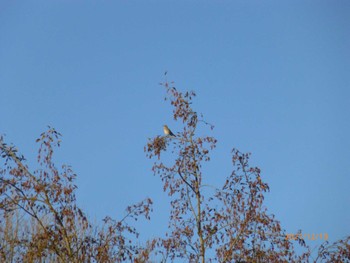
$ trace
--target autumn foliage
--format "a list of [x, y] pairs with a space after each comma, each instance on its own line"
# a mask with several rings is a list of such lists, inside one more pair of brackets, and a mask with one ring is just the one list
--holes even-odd
[[[268, 185], [262, 181], [259, 168], [249, 166], [249, 154], [242, 153], [236, 149], [232, 149], [232, 158], [233, 172], [226, 179], [224, 185], [215, 187], [214, 191], [211, 195], [205, 190], [204, 175], [202, 168], [203, 163], [210, 161], [210, 153], [215, 147], [217, 142], [215, 138], [209, 136], [201, 137], [196, 136], [196, 132], [200, 125], [213, 130], [213, 126], [209, 124], [191, 108], [194, 92], [179, 93], [175, 88], [166, 83], [162, 85], [167, 89], [167, 98], [173, 106], [173, 112], [174, 120], [182, 123], [183, 129], [175, 138], [158, 136], [149, 141], [146, 149], [149, 158], [155, 158], [153, 172], [160, 177], [164, 185], [164, 189], [171, 198], [171, 213], [167, 238], [159, 240], [158, 245], [163, 258], [173, 260], [177, 258], [185, 259], [189, 262], [301, 262], [306, 260], [309, 254], [308, 250], [300, 255], [296, 255], [292, 242], [288, 240], [278, 221], [263, 208], [264, 195], [269, 189]], [[168, 151], [174, 153], [174, 163], [165, 165], [162, 161], [162, 154]], [[303, 240], [299, 240], [300, 246], [305, 246]]]
[[264, 206], [264, 196], [269, 190], [269, 185], [263, 180], [260, 168], [250, 165], [250, 154], [243, 153], [236, 149], [232, 150], [232, 173], [223, 181], [223, 185], [209, 186], [205, 183], [208, 175], [203, 168], [203, 164], [210, 161], [210, 157], [218, 142], [213, 136], [197, 136], [198, 131], [211, 132], [214, 127], [192, 108], [192, 100], [197, 95], [193, 92], [180, 92], [170, 83], [163, 83], [162, 87], [166, 90], [166, 100], [170, 102], [173, 110], [173, 117], [182, 127], [175, 136], [156, 136], [148, 141], [145, 150], [147, 157], [154, 160], [152, 171], [163, 182], [163, 190], [169, 195], [170, 211], [167, 233], [162, 237], [151, 239], [142, 244], [137, 240], [139, 233], [132, 225], [132, 220], [143, 217], [149, 221], [152, 210], [152, 200], [148, 198], [141, 202], [127, 207], [123, 217], [119, 219], [107, 217], [99, 224], [93, 224], [82, 210], [77, 205], [75, 192], [77, 187], [75, 183], [76, 176], [71, 167], [64, 165], [58, 166], [53, 163], [54, 148], [60, 146], [61, 134], [51, 127], [38, 138], [39, 149], [37, 157], [38, 169], [32, 169], [14, 145], [7, 144], [2, 136], [0, 140], [0, 153], [2, 158], [0, 164], [0, 262], [246, 262], [350, 262], [350, 236], [331, 244], [325, 243], [320, 247], [316, 256], [312, 256], [309, 248], [301, 237], [294, 241], [286, 238], [286, 233], [281, 224]]
[[25, 158], [18, 154], [16, 147], [5, 144], [2, 137], [0, 141], [0, 147], [3, 160], [0, 172], [0, 239], [0, 262], [93, 262], [121, 262], [127, 260], [134, 260], [136, 254], [142, 249], [133, 242], [129, 242], [127, 236], [137, 237], [138, 232], [128, 224], [127, 220], [142, 215], [149, 219], [151, 200], [147, 199], [135, 205], [128, 207], [126, 216], [119, 221], [106, 217], [101, 226], [92, 226], [82, 210], [77, 206], [75, 192], [77, 187], [74, 183], [76, 176], [70, 167], [65, 165], [57, 168], [52, 160], [54, 148], [60, 145], [60, 134], [52, 127], [47, 132], [43, 133], [37, 141], [40, 145], [37, 160], [40, 168], [32, 172], [25, 163]]

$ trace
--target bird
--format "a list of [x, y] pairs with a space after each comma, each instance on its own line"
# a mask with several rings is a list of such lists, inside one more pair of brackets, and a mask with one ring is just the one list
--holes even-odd
[[165, 125], [163, 126], [164, 134], [167, 135], [168, 135], [176, 137], [176, 135], [174, 135], [172, 131], [169, 129], [167, 125]]

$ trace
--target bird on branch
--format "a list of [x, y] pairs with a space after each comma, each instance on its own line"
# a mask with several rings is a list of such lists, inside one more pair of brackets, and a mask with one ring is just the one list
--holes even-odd
[[169, 129], [167, 125], [165, 125], [163, 126], [164, 134], [167, 135], [176, 137], [176, 135]]

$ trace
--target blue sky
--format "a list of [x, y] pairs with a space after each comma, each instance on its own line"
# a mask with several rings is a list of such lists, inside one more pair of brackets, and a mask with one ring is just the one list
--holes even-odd
[[145, 237], [161, 235], [167, 226], [168, 198], [162, 191], [160, 180], [151, 173], [152, 162], [146, 158], [143, 150], [148, 138], [162, 134], [162, 125], [166, 123], [174, 132], [182, 126], [171, 119], [171, 108], [163, 99], [165, 92], [158, 83], [164, 81], [164, 71], [168, 71], [167, 79], [175, 81], [179, 90], [195, 90], [198, 96], [193, 105], [196, 110], [204, 114], [208, 122], [215, 124], [214, 132], [207, 132], [218, 139], [218, 147], [213, 153], [211, 162], [205, 166], [205, 174], [211, 183], [220, 186], [232, 170], [230, 151], [233, 147], [253, 154], [251, 164], [261, 167], [263, 179], [270, 185], [271, 191], [266, 198], [266, 205], [290, 234], [302, 229], [304, 233], [327, 233], [332, 241], [350, 234], [349, 185], [350, 135], [350, 1], [194, 1], [132, 1], [6, 1], [0, 0], [0, 134], [6, 134], [7, 141], [15, 143], [32, 163], [35, 159], [35, 140], [50, 124], [63, 134], [63, 143], [56, 155], [58, 162], [71, 164], [78, 175], [78, 201], [90, 217], [98, 221], [106, 215], [121, 219], [125, 206], [150, 196], [154, 201], [154, 211], [151, 223], [137, 223]]

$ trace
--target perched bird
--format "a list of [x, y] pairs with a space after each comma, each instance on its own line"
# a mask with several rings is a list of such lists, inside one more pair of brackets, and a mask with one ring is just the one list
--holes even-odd
[[168, 135], [176, 137], [173, 133], [168, 127], [169, 126], [165, 125], [163, 126], [164, 134], [167, 135]]

